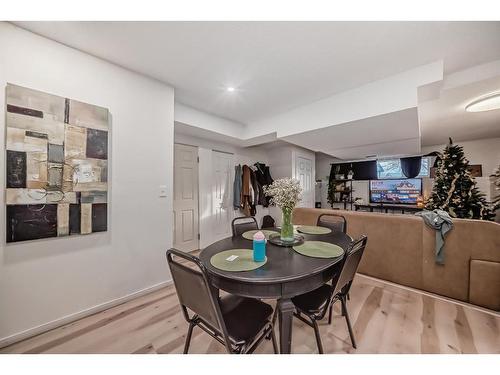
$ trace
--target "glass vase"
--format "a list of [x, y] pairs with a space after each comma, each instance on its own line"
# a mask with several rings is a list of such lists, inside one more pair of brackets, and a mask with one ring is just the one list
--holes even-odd
[[292, 210], [288, 209], [283, 209], [282, 212], [282, 219], [281, 232], [280, 236], [282, 241], [287, 242], [293, 242], [294, 238], [294, 231], [291, 219]]

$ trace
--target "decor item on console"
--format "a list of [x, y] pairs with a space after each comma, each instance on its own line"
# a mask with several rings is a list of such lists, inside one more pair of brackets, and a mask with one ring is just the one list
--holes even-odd
[[356, 205], [356, 204], [360, 205], [364, 204], [364, 199], [361, 197], [357, 197], [353, 199], [355, 200], [354, 201], [353, 204]]
[[12, 242], [105, 231], [107, 230], [107, 201], [109, 113], [108, 109], [10, 84], [6, 88], [6, 206], [6, 242]]
[[282, 212], [281, 241], [290, 242], [294, 241], [294, 232], [291, 217], [292, 212], [296, 205], [301, 200], [300, 196], [302, 192], [302, 189], [298, 180], [290, 178], [276, 179], [272, 184], [264, 188], [265, 194], [271, 198], [270, 203], [275, 205], [281, 208]]
[[417, 199], [416, 203], [418, 208], [423, 208], [425, 207], [424, 200], [423, 196], [421, 195], [420, 194], [417, 198]]
[[347, 175], [347, 179], [352, 180], [354, 176], [354, 173], [352, 169], [352, 163], [351, 165]]
[[454, 144], [450, 138], [449, 142], [441, 156], [437, 166], [436, 175], [434, 186], [430, 197], [426, 204], [426, 210], [440, 209], [449, 213], [451, 217], [458, 218], [466, 218], [488, 220], [493, 220], [493, 213], [491, 209], [488, 205], [483, 194], [478, 189], [474, 178], [468, 168], [469, 162], [465, 157], [462, 147]]

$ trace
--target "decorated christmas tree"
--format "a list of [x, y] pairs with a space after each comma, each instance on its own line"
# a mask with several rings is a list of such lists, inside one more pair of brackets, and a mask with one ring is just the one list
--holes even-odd
[[493, 175], [494, 179], [495, 191], [495, 196], [493, 199], [493, 210], [495, 211], [499, 209], [500, 209], [500, 165], [495, 171]]
[[438, 159], [434, 185], [432, 193], [426, 204], [426, 209], [431, 210], [436, 209], [440, 209], [449, 213], [451, 217], [460, 218], [466, 218], [488, 220], [493, 220], [494, 216], [492, 209], [488, 205], [483, 194], [477, 189], [476, 182], [469, 169], [469, 162], [465, 157], [463, 147], [453, 144], [450, 137], [450, 142]]

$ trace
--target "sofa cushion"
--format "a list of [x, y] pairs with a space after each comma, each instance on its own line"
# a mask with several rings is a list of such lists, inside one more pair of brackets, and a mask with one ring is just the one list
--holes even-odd
[[446, 296], [463, 301], [468, 301], [469, 271], [469, 261], [472, 248], [469, 243], [467, 233], [457, 228], [456, 220], [454, 220], [454, 228], [445, 236], [444, 257], [444, 265], [435, 263], [435, 241], [436, 231], [433, 229], [424, 225], [423, 236], [423, 265], [422, 269], [423, 273], [423, 289], [430, 292]]
[[[347, 219], [347, 233], [355, 239], [364, 234], [368, 236], [368, 242], [358, 272], [411, 287], [422, 289], [422, 236], [423, 222], [420, 218], [409, 215], [391, 215], [385, 214], [336, 210], [332, 212], [343, 216]], [[295, 208], [292, 220], [294, 224], [311, 225], [316, 225], [317, 219], [323, 213], [333, 213], [327, 209]]]
[[346, 215], [348, 232], [354, 239], [364, 234], [368, 236], [367, 246], [360, 264], [358, 272], [371, 276], [387, 280], [414, 288], [422, 289], [422, 231], [423, 225], [422, 220], [416, 217], [404, 215], [391, 215], [372, 213], [351, 213]]
[[500, 263], [473, 259], [470, 263], [470, 278], [469, 301], [471, 303], [489, 308], [495, 310], [500, 310]]

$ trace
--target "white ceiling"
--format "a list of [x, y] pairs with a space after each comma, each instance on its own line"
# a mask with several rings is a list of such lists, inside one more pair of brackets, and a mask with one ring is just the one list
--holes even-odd
[[[262, 119], [334, 94], [443, 58], [446, 73], [500, 58], [500, 22], [146, 22], [15, 22], [21, 27], [175, 86], [176, 100], [199, 109], [245, 124]], [[223, 90], [228, 85], [235, 86], [237, 91], [231, 94]]]
[[465, 107], [473, 101], [487, 94], [495, 92], [500, 92], [500, 75], [492, 78], [442, 91], [437, 99], [419, 102], [418, 108], [422, 145], [431, 145], [446, 144], [448, 141], [448, 137], [452, 137], [454, 141], [463, 141], [496, 137], [500, 137], [500, 109], [482, 112], [466, 112]]
[[334, 156], [340, 159], [349, 160], [396, 155], [418, 154], [420, 150], [420, 143], [417, 111], [416, 107], [404, 110], [341, 124], [285, 137], [284, 140], [312, 150]]
[[271, 143], [277, 142], [276, 133], [271, 133], [264, 136], [254, 138], [247, 140], [242, 140], [241, 138], [233, 137], [228, 135], [194, 126], [180, 122], [175, 121], [174, 126], [174, 130], [175, 134], [179, 134], [190, 137], [201, 138], [201, 139], [214, 141], [218, 143], [223, 143], [238, 147], [251, 147], [257, 145], [267, 145]]

